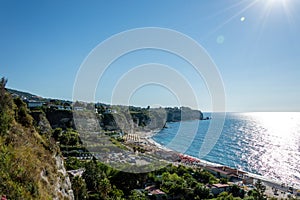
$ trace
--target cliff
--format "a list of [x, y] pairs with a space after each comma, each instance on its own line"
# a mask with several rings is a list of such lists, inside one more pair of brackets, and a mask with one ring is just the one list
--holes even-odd
[[[201, 111], [192, 109], [188, 107], [179, 107], [170, 108], [172, 107], [162, 108], [149, 108], [151, 107], [144, 108], [132, 106], [110, 105], [99, 103], [94, 104], [90, 103], [76, 102], [72, 105], [76, 108], [82, 108], [93, 112], [96, 107], [99, 123], [102, 128], [106, 130], [130, 130], [134, 127], [136, 129], [144, 129], [151, 130], [163, 128], [167, 122], [174, 122], [192, 120], [203, 120], [203, 115]], [[42, 108], [46, 114], [46, 118], [50, 123], [52, 128], [56, 128], [59, 127], [64, 129], [71, 128], [76, 129], [73, 118], [73, 113], [69, 104], [72, 103], [67, 103], [69, 109], [58, 109], [54, 106], [61, 106], [66, 104], [66, 101], [55, 99], [50, 100], [42, 98], [32, 94], [15, 90], [9, 89], [9, 91], [12, 95], [29, 100], [36, 100], [38, 99], [45, 104]], [[39, 115], [39, 112], [31, 112], [32, 116], [37, 120]]]
[[74, 199], [69, 178], [66, 173], [59, 149], [51, 138], [51, 128], [45, 116], [40, 116], [40, 119], [34, 127], [34, 120], [29, 114], [25, 103], [19, 98], [13, 99], [9, 93], [5, 89], [6, 80], [2, 78], [0, 84], [0, 172], [0, 195], [6, 195], [8, 199]]
[[[203, 120], [203, 115], [201, 111], [197, 110], [193, 110], [187, 107], [176, 108], [143, 108], [130, 106], [129, 108], [124, 106], [111, 106], [105, 105], [108, 107], [106, 109], [100, 108], [97, 109], [98, 114], [96, 114], [100, 125], [103, 129], [108, 130], [118, 130], [129, 131], [133, 128], [138, 129], [151, 130], [160, 129], [164, 127], [167, 122], [174, 122], [192, 120]], [[74, 126], [74, 122], [73, 117], [74, 112], [67, 110], [59, 110], [45, 109], [46, 116], [50, 123], [52, 128], [56, 128], [59, 127], [64, 129], [69, 128], [79, 128]], [[37, 114], [34, 112], [32, 114], [35, 119]], [[92, 113], [83, 111], [82, 114]]]

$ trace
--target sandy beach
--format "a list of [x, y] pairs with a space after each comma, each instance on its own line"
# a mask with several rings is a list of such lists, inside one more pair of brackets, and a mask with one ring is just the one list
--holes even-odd
[[[201, 167], [205, 169], [205, 168], [209, 167], [210, 169], [223, 167], [230, 168], [230, 167], [223, 165], [207, 161], [188, 155], [177, 152], [162, 145], [157, 142], [153, 139], [153, 136], [159, 132], [157, 131], [153, 131], [151, 132], [144, 132], [140, 134], [143, 135], [140, 139], [146, 141], [144, 142], [152, 147], [150, 148], [157, 148], [158, 150], [162, 150], [168, 152], [172, 152], [178, 154], [178, 155], [181, 160], [180, 162], [176, 162], [176, 160], [174, 164], [183, 164], [194, 167]], [[247, 172], [241, 170], [237, 170], [245, 174], [245, 176], [253, 178], [254, 182], [253, 181], [253, 185], [255, 181], [260, 180], [265, 184], [267, 188], [266, 192], [267, 192], [268, 196], [272, 196], [284, 198], [288, 198], [288, 195], [293, 195], [288, 192], [290, 186], [291, 187], [292, 185], [293, 191], [294, 196], [300, 188], [300, 186], [292, 184], [291, 185], [283, 184], [283, 183], [260, 175]], [[275, 190], [276, 188], [279, 194], [275, 196]], [[235, 170], [237, 169], [232, 169]]]

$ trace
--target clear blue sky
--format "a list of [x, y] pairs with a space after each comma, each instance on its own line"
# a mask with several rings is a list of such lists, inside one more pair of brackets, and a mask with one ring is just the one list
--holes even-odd
[[[29, 1], [0, 0], [0, 76], [5, 76], [9, 80], [8, 87], [26, 91], [46, 97], [66, 99], [71, 99], [75, 78], [81, 64], [90, 51], [102, 41], [115, 34], [129, 29], [145, 27], [159, 27], [173, 29], [189, 36], [194, 39], [205, 48], [216, 64], [223, 79], [226, 92], [227, 111], [300, 111], [300, 0], [238, 0], [164, 1], [70, 1], [43, 0]], [[111, 72], [100, 84], [108, 84], [97, 92], [97, 97], [100, 101], [109, 102], [109, 93], [113, 87], [117, 78], [110, 78], [112, 74], [122, 75], [129, 67], [149, 62], [162, 62], [172, 60], [166, 64], [177, 66], [181, 71], [191, 82], [202, 105], [200, 109], [210, 111], [209, 95], [206, 90], [204, 82], [194, 80], [193, 74], [184, 68], [185, 64], [177, 58], [164, 53], [152, 52], [150, 50], [136, 53], [118, 61], [110, 68]], [[176, 105], [176, 101], [170, 92], [156, 86], [140, 88], [132, 98], [131, 103], [137, 105]]]

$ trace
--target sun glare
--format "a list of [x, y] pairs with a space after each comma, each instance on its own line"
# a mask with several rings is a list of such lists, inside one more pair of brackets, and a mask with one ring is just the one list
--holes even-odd
[[278, 113], [274, 112], [258, 112], [256, 113], [248, 113], [248, 115], [254, 117], [254, 119], [258, 122], [267, 130], [273, 135], [284, 137], [287, 137], [294, 132], [292, 131], [295, 130], [298, 126], [298, 124], [300, 117], [299, 113], [281, 112]]
[[258, 41], [263, 33], [264, 33], [265, 29], [268, 25], [268, 24], [272, 24], [276, 23], [278, 27], [279, 26], [283, 25], [278, 23], [278, 21], [279, 17], [280, 18], [282, 23], [282, 20], [286, 20], [287, 24], [289, 24], [291, 27], [294, 26], [293, 11], [293, 7], [292, 3], [294, 3], [290, 0], [257, 0], [255, 1], [256, 9], [262, 8], [257, 12], [258, 14], [255, 18], [258, 22], [257, 26], [257, 30], [259, 31], [257, 35]]
[[[216, 32], [219, 30], [227, 24], [234, 20], [234, 19], [239, 18], [240, 22], [244, 22], [247, 19], [259, 18], [256, 20], [260, 22], [260, 30], [261, 32], [265, 31], [263, 30], [268, 21], [274, 17], [271, 16], [276, 15], [280, 15], [282, 14], [286, 16], [287, 20], [290, 25], [294, 25], [293, 12], [293, 2], [290, 0], [255, 0], [251, 1], [243, 0], [245, 1], [240, 1], [237, 3], [230, 5], [229, 7], [225, 8], [223, 12], [228, 12], [233, 9], [234, 9], [243, 5], [239, 11], [225, 19], [225, 21], [218, 26], [211, 32], [210, 31], [209, 35]], [[248, 10], [254, 10], [259, 8], [263, 8], [260, 10], [256, 10], [258, 11], [254, 13], [258, 14], [254, 16], [246, 16]]]
[[287, 2], [287, 0], [267, 0], [271, 3], [283, 3]]
[[267, 6], [270, 7], [275, 7], [279, 6], [285, 8], [287, 7], [289, 0], [267, 0], [266, 3], [267, 1]]

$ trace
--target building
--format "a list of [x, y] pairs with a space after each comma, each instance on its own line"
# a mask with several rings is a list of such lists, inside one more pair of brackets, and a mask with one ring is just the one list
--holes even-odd
[[78, 106], [76, 106], [72, 108], [76, 111], [83, 111], [84, 109], [85, 108]]
[[25, 103], [27, 103], [27, 107], [30, 108], [39, 108], [43, 106], [43, 102], [31, 100], [30, 100]]
[[235, 169], [225, 166], [221, 166], [215, 167], [211, 166], [207, 166], [206, 169], [206, 170], [215, 175], [218, 177], [221, 177], [226, 178], [231, 181], [238, 180], [243, 180], [244, 176], [246, 175], [246, 172], [241, 171], [237, 169]]
[[85, 169], [83, 168], [82, 168], [75, 170], [71, 170], [67, 171], [72, 177], [79, 176], [80, 178], [85, 171]]
[[164, 199], [162, 198], [166, 197], [166, 193], [162, 191], [159, 189], [155, 188], [155, 186], [153, 185], [146, 187], [145, 190], [146, 191], [148, 192], [148, 196], [155, 196], [155, 199]]
[[72, 111], [72, 107], [70, 106], [57, 105], [53, 104], [55, 105], [50, 104], [52, 105], [48, 105], [48, 107], [54, 110], [68, 111]]
[[213, 184], [208, 188], [211, 190], [212, 194], [216, 196], [221, 193], [227, 191], [229, 191], [230, 187], [228, 184]]
[[244, 175], [243, 178], [243, 184], [248, 185], [253, 185], [254, 183], [254, 178], [250, 176]]

